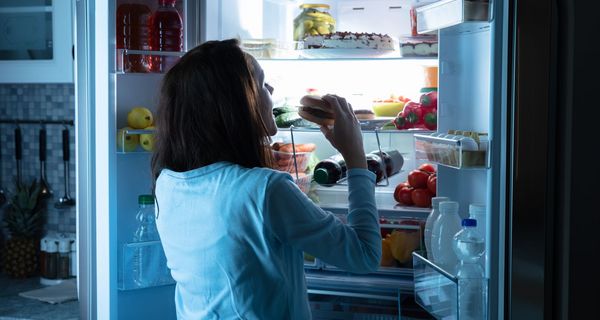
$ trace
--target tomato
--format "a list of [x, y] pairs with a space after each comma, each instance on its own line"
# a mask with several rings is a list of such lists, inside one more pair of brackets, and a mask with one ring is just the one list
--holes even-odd
[[434, 173], [436, 172], [436, 168], [432, 164], [428, 163], [424, 163], [419, 166], [418, 169], [419, 170], [425, 171], [429, 173]]
[[437, 193], [437, 176], [435, 173], [430, 175], [427, 181], [427, 187], [435, 196]]
[[433, 196], [433, 194], [429, 189], [425, 188], [420, 188], [414, 190], [411, 195], [412, 200], [416, 207], [431, 207], [431, 199]]
[[413, 203], [411, 194], [414, 189], [412, 187], [399, 184], [396, 188], [394, 194], [394, 199], [399, 203], [406, 205], [412, 205]]
[[408, 182], [412, 188], [426, 188], [427, 186], [427, 180], [429, 176], [429, 173], [416, 169], [418, 170], [413, 170], [409, 173], [408, 178]]

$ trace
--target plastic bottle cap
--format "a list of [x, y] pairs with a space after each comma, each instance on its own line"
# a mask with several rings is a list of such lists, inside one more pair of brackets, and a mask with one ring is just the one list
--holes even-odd
[[425, 87], [420, 89], [420, 93], [426, 93], [434, 91], [437, 91], [437, 87]]
[[56, 253], [58, 250], [58, 245], [56, 239], [49, 239], [46, 244], [46, 251], [49, 253]]
[[150, 204], [154, 204], [154, 197], [151, 195], [139, 195], [138, 200], [138, 204], [143, 204], [147, 205]]
[[458, 212], [459, 205], [458, 202], [452, 201], [443, 201], [439, 204], [439, 208], [440, 212]]
[[73, 241], [71, 244], [70, 248], [72, 252], [76, 251], [77, 249], [77, 245], [76, 241]]
[[314, 171], [314, 180], [318, 183], [320, 184], [324, 184], [328, 183], [329, 178], [329, 174], [327, 170], [324, 168], [319, 168]]
[[484, 214], [486, 213], [486, 209], [485, 205], [481, 204], [477, 204], [475, 203], [469, 205], [469, 213], [475, 215]]
[[63, 253], [68, 253], [70, 250], [70, 240], [68, 239], [60, 239], [58, 243], [58, 252]]
[[439, 210], [439, 204], [444, 201], [448, 201], [451, 200], [447, 197], [434, 197], [431, 199], [432, 203], [432, 208], [435, 209]]
[[469, 218], [465, 218], [467, 219], [463, 219], [461, 225], [465, 227], [476, 227], [477, 225], [477, 220]]

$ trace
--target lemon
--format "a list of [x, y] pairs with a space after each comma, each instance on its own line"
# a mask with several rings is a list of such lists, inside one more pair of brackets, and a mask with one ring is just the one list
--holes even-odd
[[136, 129], [143, 129], [148, 127], [152, 125], [153, 121], [153, 117], [152, 112], [148, 109], [144, 107], [139, 106], [131, 109], [127, 116], [127, 123], [129, 127]]
[[[147, 151], [153, 151], [154, 141], [154, 133], [149, 133], [147, 134], [140, 134], [139, 138], [139, 142], [142, 148]], [[145, 130], [154, 130], [154, 128], [155, 127], [151, 126], [144, 129]]]
[[391, 253], [393, 257], [401, 263], [405, 263], [409, 262], [412, 258], [412, 252], [420, 247], [420, 233], [415, 231], [409, 230], [411, 231], [406, 230], [400, 231], [394, 230], [389, 237]]
[[118, 130], [117, 135], [117, 143], [118, 151], [127, 152], [134, 151], [139, 143], [139, 136], [136, 134], [125, 134], [125, 130], [134, 130], [130, 127], [125, 127]]

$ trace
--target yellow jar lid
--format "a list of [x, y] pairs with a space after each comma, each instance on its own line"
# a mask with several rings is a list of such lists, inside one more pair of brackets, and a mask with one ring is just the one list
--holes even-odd
[[330, 6], [327, 4], [303, 4], [299, 6], [301, 9], [314, 8], [321, 8], [330, 9]]

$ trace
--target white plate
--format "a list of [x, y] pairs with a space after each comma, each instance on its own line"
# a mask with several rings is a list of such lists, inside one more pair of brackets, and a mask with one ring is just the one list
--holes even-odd
[[396, 50], [387, 50], [365, 49], [338, 49], [318, 48], [313, 49], [306, 49], [298, 50], [302, 58], [316, 59], [324, 59], [347, 58], [397, 58], [401, 57], [400, 52]]

